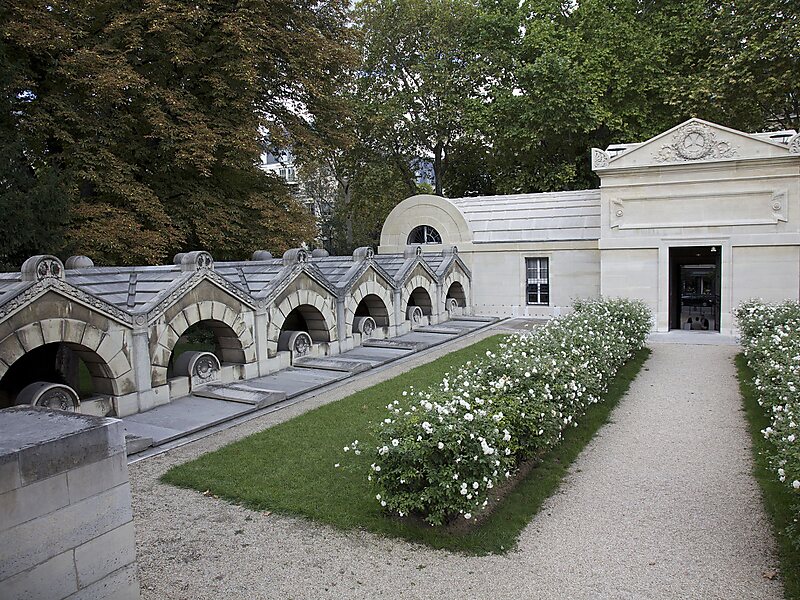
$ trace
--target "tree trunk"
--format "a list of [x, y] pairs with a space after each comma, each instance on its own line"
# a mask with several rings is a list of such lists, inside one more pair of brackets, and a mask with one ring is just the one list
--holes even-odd
[[439, 141], [434, 148], [434, 162], [433, 166], [434, 174], [434, 182], [435, 194], [439, 196], [443, 195], [442, 177], [444, 173], [443, 156], [443, 152], [444, 146], [443, 142]]

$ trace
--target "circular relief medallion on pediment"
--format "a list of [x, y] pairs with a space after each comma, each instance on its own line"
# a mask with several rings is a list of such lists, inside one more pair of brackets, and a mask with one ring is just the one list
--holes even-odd
[[697, 128], [688, 130], [683, 136], [678, 143], [676, 149], [679, 155], [687, 159], [698, 159], [707, 155], [711, 150], [713, 142], [709, 134], [701, 129]]

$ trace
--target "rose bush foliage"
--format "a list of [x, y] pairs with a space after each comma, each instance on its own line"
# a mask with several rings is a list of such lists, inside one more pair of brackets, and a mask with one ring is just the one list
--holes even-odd
[[777, 476], [796, 496], [794, 525], [788, 529], [795, 545], [800, 546], [800, 454], [800, 368], [800, 304], [794, 300], [771, 305], [758, 300], [750, 300], [741, 305], [734, 311], [739, 324], [743, 352], [749, 365], [755, 373], [754, 385], [757, 391], [759, 404], [764, 408], [770, 419], [770, 425], [761, 432], [770, 442], [772, 453], [770, 460]]
[[601, 400], [610, 380], [633, 353], [643, 347], [653, 317], [643, 302], [623, 299], [577, 301], [573, 313], [552, 320], [531, 333], [511, 336], [497, 351], [465, 364], [456, 372], [447, 374], [439, 385], [423, 390], [410, 389], [387, 406], [388, 414], [376, 431], [378, 441], [370, 477], [377, 489], [376, 499], [389, 511], [399, 515], [416, 514], [433, 526], [445, 523], [460, 515], [469, 520], [486, 506], [491, 489], [510, 477], [520, 461], [538, 454], [559, 443], [566, 428], [575, 427], [589, 406]]

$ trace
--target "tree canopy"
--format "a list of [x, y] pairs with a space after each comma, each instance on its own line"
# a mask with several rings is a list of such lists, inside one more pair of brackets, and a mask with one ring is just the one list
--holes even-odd
[[[36, 238], [2, 248], [4, 262], [17, 262], [32, 250], [89, 254], [100, 263], [156, 263], [183, 249], [204, 248], [219, 258], [242, 257], [263, 246], [277, 251], [315, 236], [313, 218], [291, 196], [281, 181], [256, 167], [262, 147], [260, 131], [267, 129], [275, 139], [289, 135], [303, 136], [306, 120], [331, 93], [330, 79], [347, 59], [346, 0], [245, 1], [234, 3], [215, 1], [142, 0], [123, 3], [94, 0], [42, 3], [23, 0], [0, 8], [0, 58], [3, 68], [2, 162], [0, 199], [4, 213], [15, 213], [20, 193], [33, 198], [22, 219], [50, 219], [49, 210], [56, 209], [61, 227], [43, 227]], [[15, 237], [13, 220], [3, 222], [3, 238]]]
[[[589, 164], [590, 148], [646, 139], [694, 115], [748, 131], [800, 127], [800, 4], [794, 0], [363, 0], [247, 0], [232, 3], [216, 0], [57, 1], [44, 4], [23, 0], [0, 4], [0, 211], [0, 264], [15, 267], [31, 253], [86, 253], [100, 263], [161, 262], [180, 250], [204, 248], [219, 258], [242, 258], [259, 247], [278, 251], [315, 238], [321, 225], [328, 249], [345, 253], [357, 245], [377, 243], [382, 220], [396, 202], [424, 187], [419, 170], [432, 171], [434, 192], [451, 196], [587, 188], [598, 184]], [[266, 137], [271, 146], [294, 149], [307, 181], [306, 192], [326, 208], [320, 223], [299, 204], [282, 181], [256, 167]]]

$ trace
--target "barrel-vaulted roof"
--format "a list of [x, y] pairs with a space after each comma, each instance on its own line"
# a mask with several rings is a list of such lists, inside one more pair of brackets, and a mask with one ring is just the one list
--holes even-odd
[[472, 241], [476, 243], [577, 240], [599, 240], [600, 224], [600, 190], [583, 190], [576, 191], [455, 198], [449, 200], [465, 215], [473, 235]]
[[[600, 190], [582, 190], [575, 191], [452, 198], [430, 196], [414, 196], [401, 202], [388, 216], [381, 234], [381, 252], [396, 252], [407, 243], [410, 234], [417, 226], [426, 225], [437, 230], [444, 245], [533, 242], [598, 240], [600, 231]], [[436, 245], [430, 244], [432, 251]]]

